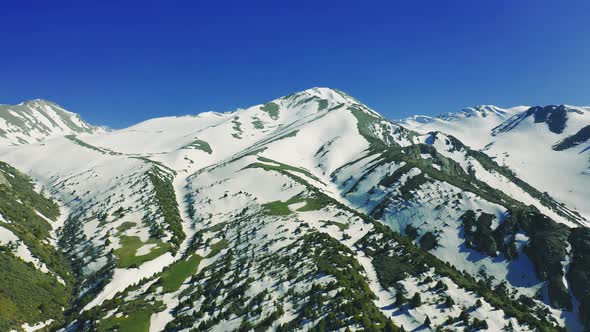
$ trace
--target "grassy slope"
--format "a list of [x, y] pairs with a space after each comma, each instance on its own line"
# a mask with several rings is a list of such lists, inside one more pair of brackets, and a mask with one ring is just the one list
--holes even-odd
[[[147, 242], [141, 242], [140, 238], [136, 236], [130, 236], [122, 235], [120, 238], [121, 247], [115, 250], [114, 253], [118, 258], [119, 266], [123, 268], [136, 267], [147, 261], [152, 260], [162, 255], [170, 249], [170, 244], [161, 241], [157, 239], [150, 238]], [[150, 244], [155, 244], [156, 246], [150, 249], [150, 251], [146, 254], [137, 256], [137, 250], [143, 246]]]
[[[14, 255], [10, 246], [0, 246], [0, 330], [8, 330], [19, 327], [26, 322], [33, 324], [37, 322], [53, 319], [58, 322], [63, 320], [62, 308], [67, 307], [69, 302], [73, 279], [67, 262], [60, 252], [46, 242], [51, 226], [44, 218], [38, 215], [37, 211], [48, 218], [55, 220], [59, 215], [59, 210], [56, 203], [36, 192], [30, 178], [21, 173], [7, 164], [0, 162], [0, 174], [3, 180], [0, 184], [0, 214], [11, 223], [1, 223], [0, 227], [6, 228], [17, 236], [33, 255], [47, 266], [51, 273], [44, 273], [36, 269], [32, 263], [28, 263]], [[65, 285], [59, 282], [56, 275], [64, 281]]]

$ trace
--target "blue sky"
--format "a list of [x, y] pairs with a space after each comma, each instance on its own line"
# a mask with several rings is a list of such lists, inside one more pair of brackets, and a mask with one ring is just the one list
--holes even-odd
[[479, 104], [506, 106], [525, 104], [590, 104], [590, 1], [333, 1], [124, 1], [57, 1], [5, 1], [0, 9], [0, 103], [11, 104], [38, 97], [52, 100], [81, 115], [90, 122], [120, 128], [157, 116], [192, 114], [210, 110], [227, 111], [256, 104], [297, 91], [316, 86], [334, 87], [347, 92], [389, 118], [399, 118], [415, 114], [437, 114]]

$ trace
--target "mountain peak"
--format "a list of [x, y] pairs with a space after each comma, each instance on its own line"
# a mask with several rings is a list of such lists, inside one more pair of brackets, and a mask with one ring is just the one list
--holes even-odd
[[3, 121], [0, 127], [0, 144], [5, 145], [17, 145], [40, 142], [52, 137], [70, 134], [81, 134], [85, 133], [90, 134], [104, 132], [103, 128], [93, 126], [82, 120], [78, 114], [69, 111], [51, 101], [42, 99], [34, 99], [22, 102], [16, 105], [0, 105], [0, 117]]
[[31, 108], [38, 108], [49, 107], [66, 113], [74, 116], [79, 117], [79, 114], [69, 111], [57, 103], [50, 100], [38, 98], [37, 99], [33, 99], [24, 101], [14, 106], [23, 106]]
[[19, 105], [24, 104], [43, 104], [54, 105], [58, 105], [54, 102], [46, 99], [38, 98], [37, 98], [35, 99], [27, 100], [20, 103]]
[[336, 89], [327, 87], [312, 87], [295, 93], [296, 95], [299, 94], [303, 94], [321, 96], [328, 96], [331, 94], [344, 94], [344, 93]]
[[301, 98], [310, 99], [326, 100], [331, 101], [335, 103], [354, 104], [360, 104], [360, 102], [351, 96], [337, 89], [326, 87], [315, 87], [307, 89], [282, 97], [278, 100], [301, 100]]

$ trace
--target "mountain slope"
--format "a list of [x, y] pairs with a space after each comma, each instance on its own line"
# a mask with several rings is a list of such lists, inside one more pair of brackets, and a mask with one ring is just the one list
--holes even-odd
[[495, 331], [510, 326], [514, 329], [552, 331], [563, 325], [578, 331], [587, 312], [586, 276], [584, 219], [559, 204], [480, 151], [473, 150], [455, 138], [441, 133], [420, 133], [392, 123], [353, 98], [335, 89], [314, 88], [231, 113], [152, 119], [129, 128], [91, 136], [64, 136], [36, 144], [0, 148], [0, 157], [37, 179], [70, 208], [69, 218], [60, 234], [60, 248], [67, 254], [77, 278], [71, 306], [67, 312], [67, 330], [125, 330], [131, 326], [143, 331], [220, 330], [331, 330], [338, 329], [383, 330], [474, 327]]
[[590, 126], [590, 110], [584, 107], [562, 106], [530, 107], [518, 107], [504, 110], [496, 108], [501, 116], [473, 117], [452, 117], [453, 121], [446, 115], [420, 123], [411, 118], [398, 122], [403, 126], [424, 133], [438, 131], [452, 135], [471, 147], [484, 152], [495, 159], [500, 165], [509, 167], [516, 175], [540, 190], [553, 196], [586, 219], [590, 219], [590, 209], [586, 202], [590, 194], [589, 160], [590, 144], [587, 127]]
[[39, 142], [52, 137], [61, 136], [68, 134], [92, 134], [104, 132], [104, 129], [92, 126], [81, 119], [79, 115], [68, 111], [56, 104], [45, 100], [37, 99], [38, 100], [27, 101], [17, 105], [0, 105], [0, 144], [5, 145], [16, 145]]
[[399, 124], [410, 129], [425, 133], [439, 131], [452, 135], [464, 142], [474, 149], [480, 149], [487, 145], [490, 140], [489, 136], [492, 130], [503, 122], [515, 115], [527, 110], [528, 107], [522, 106], [506, 109], [501, 108], [491, 105], [483, 105], [464, 109], [455, 113], [446, 113], [435, 117], [418, 115], [414, 116], [398, 121]]
[[63, 324], [63, 308], [67, 307], [74, 278], [65, 257], [50, 244], [55, 241], [54, 231], [62, 222], [58, 205], [53, 201], [36, 192], [29, 178], [7, 164], [0, 162], [0, 267], [0, 329], [6, 331], [24, 326], [29, 327], [35, 326], [42, 327], [51, 323]]

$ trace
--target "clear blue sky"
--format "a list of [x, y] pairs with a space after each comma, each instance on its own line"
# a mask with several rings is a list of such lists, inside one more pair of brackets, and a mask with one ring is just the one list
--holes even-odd
[[4, 1], [0, 10], [0, 103], [17, 103], [26, 99], [41, 98], [52, 100], [81, 115], [90, 122], [120, 128], [152, 117], [196, 113], [209, 110], [227, 111], [249, 106], [313, 86], [326, 86], [342, 89], [391, 119], [416, 114], [436, 114], [478, 104], [514, 105], [525, 104], [590, 104], [590, 1], [354, 1], [137, 1], [57, 1]]

